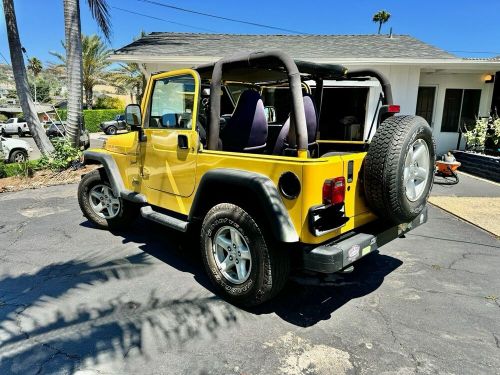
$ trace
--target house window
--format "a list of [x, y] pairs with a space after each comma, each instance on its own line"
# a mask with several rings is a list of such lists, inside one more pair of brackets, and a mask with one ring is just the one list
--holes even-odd
[[432, 126], [434, 106], [435, 99], [436, 87], [419, 87], [418, 92], [416, 111], [416, 115], [423, 117], [428, 123], [428, 124]]
[[441, 129], [442, 132], [457, 132], [460, 128], [465, 131], [465, 127], [469, 127], [474, 124], [478, 115], [481, 93], [481, 89], [446, 89]]

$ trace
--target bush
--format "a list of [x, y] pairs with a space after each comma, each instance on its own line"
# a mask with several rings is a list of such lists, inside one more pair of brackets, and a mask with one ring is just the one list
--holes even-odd
[[[111, 109], [102, 109], [98, 110], [84, 110], [83, 112], [85, 124], [86, 129], [91, 133], [101, 132], [101, 130], [99, 126], [101, 122], [112, 120], [117, 115], [123, 114], [124, 112], [123, 110]], [[59, 110], [58, 113], [63, 121], [67, 120], [67, 110]]]
[[8, 119], [8, 117], [3, 114], [0, 114], [0, 123], [3, 123], [7, 121]]
[[0, 160], [0, 178], [3, 178], [17, 176], [32, 177], [35, 170], [41, 169], [38, 164], [39, 160], [32, 160], [22, 163], [6, 163]]
[[61, 171], [68, 168], [78, 162], [79, 162], [82, 156], [82, 153], [79, 149], [75, 148], [65, 139], [60, 138], [52, 141], [55, 149], [54, 153], [52, 153], [50, 157], [44, 156], [36, 162], [35, 170], [44, 169], [50, 169], [54, 171]]
[[94, 105], [95, 109], [118, 109], [123, 111], [125, 107], [125, 106], [124, 102], [120, 99], [115, 97], [104, 96], [102, 96], [97, 99], [95, 106]]

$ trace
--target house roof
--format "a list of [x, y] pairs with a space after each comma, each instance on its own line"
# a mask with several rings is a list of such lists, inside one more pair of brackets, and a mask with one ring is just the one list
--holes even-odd
[[365, 58], [392, 59], [396, 58], [421, 59], [456, 59], [457, 56], [407, 35], [394, 35], [390, 37], [386, 35], [257, 35], [223, 34], [180, 33], [168, 32], [153, 32], [115, 51], [114, 59], [118, 60], [122, 56], [158, 56], [173, 55], [177, 56], [220, 57], [246, 51], [278, 49], [285, 51], [294, 58], [312, 59], [319, 58]]

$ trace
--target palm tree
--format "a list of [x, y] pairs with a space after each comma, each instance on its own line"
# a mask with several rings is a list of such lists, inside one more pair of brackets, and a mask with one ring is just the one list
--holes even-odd
[[[82, 65], [83, 69], [82, 74], [82, 83], [85, 94], [85, 97], [87, 108], [92, 109], [93, 101], [93, 90], [96, 85], [106, 83], [106, 80], [108, 73], [106, 69], [111, 63], [107, 60], [111, 53], [111, 51], [98, 35], [82, 35]], [[67, 76], [70, 77], [70, 72], [68, 72], [69, 66], [67, 57], [69, 53], [67, 46], [63, 41], [62, 46], [66, 51], [66, 55], [51, 51], [50, 53], [60, 60], [59, 66], [66, 68]]]
[[390, 13], [384, 10], [381, 10], [374, 14], [372, 21], [379, 24], [378, 30], [378, 34], [380, 34], [382, 25], [387, 22], [390, 19], [391, 15]]
[[43, 68], [42, 63], [38, 58], [34, 57], [33, 57], [29, 59], [28, 60], [28, 70], [30, 70], [33, 74], [34, 78], [33, 82], [34, 86], [34, 98], [35, 104], [37, 101], [37, 87], [36, 80], [39, 74], [42, 72]]
[[37, 115], [35, 105], [31, 97], [23, 55], [19, 35], [13, 0], [3, 0], [3, 6], [7, 30], [8, 41], [12, 64], [12, 66], [17, 92], [23, 113], [27, 121], [28, 126], [35, 142], [40, 151], [44, 155], [48, 155], [54, 151], [54, 147], [47, 137]]
[[[79, 0], [64, 0], [65, 37], [66, 51], [66, 58], [68, 94], [67, 117], [67, 133], [72, 144], [76, 146], [79, 145], [79, 134], [83, 116], [82, 107], [82, 92], [83, 70], [81, 29], [80, 14], [80, 4]], [[109, 10], [106, 0], [86, 0], [95, 19], [106, 38], [109, 40], [111, 34]]]
[[112, 71], [108, 76], [110, 83], [117, 88], [120, 93], [128, 93], [132, 102], [140, 103], [145, 85], [145, 77], [139, 67], [139, 64], [135, 63], [129, 63], [125, 64], [120, 64], [120, 66]]

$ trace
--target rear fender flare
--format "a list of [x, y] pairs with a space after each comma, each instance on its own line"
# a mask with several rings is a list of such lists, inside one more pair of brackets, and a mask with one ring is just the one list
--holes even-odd
[[256, 204], [258, 204], [265, 215], [274, 236], [279, 242], [293, 243], [299, 241], [299, 237], [291, 220], [287, 210], [275, 185], [269, 178], [264, 175], [252, 172], [233, 169], [222, 169], [217, 169], [211, 170], [204, 174], [197, 189], [189, 215], [189, 221], [199, 217], [205, 213], [204, 206], [206, 201], [210, 199], [210, 192], [216, 191], [220, 192], [238, 189], [245, 191], [251, 191]]

